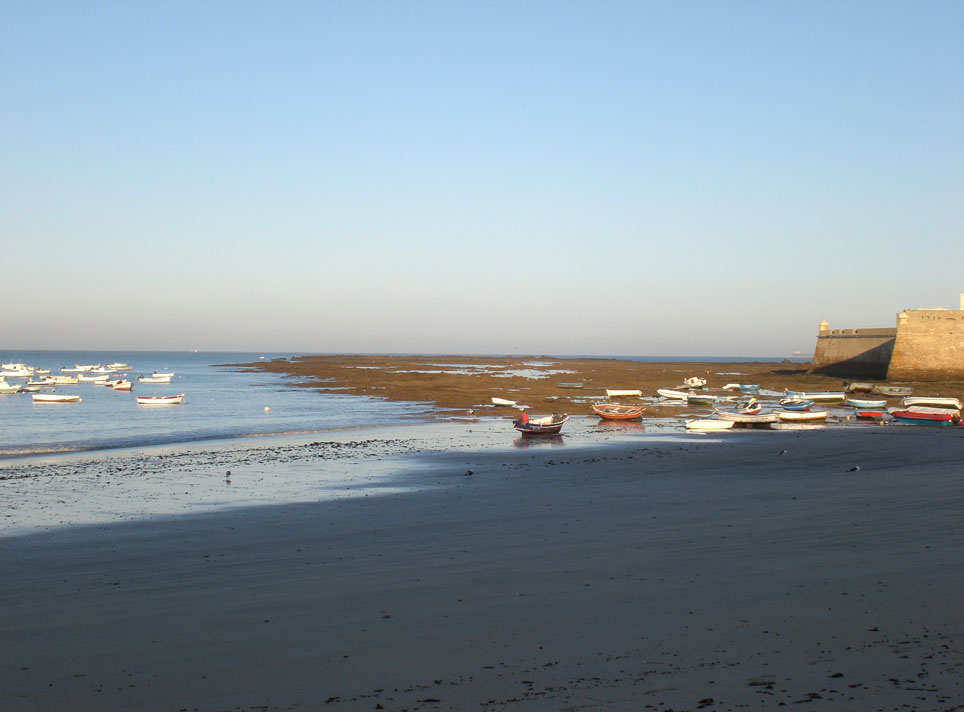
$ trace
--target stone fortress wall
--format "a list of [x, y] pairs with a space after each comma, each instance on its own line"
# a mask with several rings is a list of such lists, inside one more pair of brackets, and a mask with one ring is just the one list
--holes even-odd
[[830, 330], [827, 321], [821, 321], [811, 371], [848, 377], [896, 380], [964, 380], [964, 294], [961, 294], [961, 310], [933, 309], [906, 310], [898, 314], [896, 328], [842, 329]]

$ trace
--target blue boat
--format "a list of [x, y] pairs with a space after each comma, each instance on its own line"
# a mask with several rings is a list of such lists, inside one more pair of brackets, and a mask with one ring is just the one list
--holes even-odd
[[782, 399], [780, 402], [781, 407], [785, 410], [794, 411], [809, 411], [814, 404], [814, 400], [805, 399], [792, 396]]

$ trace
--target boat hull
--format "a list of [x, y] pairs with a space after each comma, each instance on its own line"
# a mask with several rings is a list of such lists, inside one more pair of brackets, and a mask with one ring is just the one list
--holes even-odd
[[609, 420], [640, 420], [645, 409], [643, 406], [628, 406], [609, 403], [592, 405], [593, 411], [601, 418]]
[[139, 405], [179, 405], [183, 403], [185, 396], [183, 393], [178, 395], [170, 396], [136, 396], [136, 403]]

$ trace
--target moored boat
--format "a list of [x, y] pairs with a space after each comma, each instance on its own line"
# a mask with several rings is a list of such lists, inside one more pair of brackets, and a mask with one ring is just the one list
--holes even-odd
[[949, 425], [960, 421], [960, 417], [950, 412], [934, 413], [905, 410], [894, 410], [889, 413], [899, 423], [911, 425]]
[[846, 392], [872, 392], [875, 387], [873, 383], [859, 382], [846, 383]]
[[40, 403], [66, 403], [81, 402], [81, 398], [79, 395], [50, 393], [33, 393], [31, 395], [33, 402]]
[[21, 390], [21, 386], [18, 384], [9, 384], [0, 377], [0, 394], [15, 394]]
[[139, 405], [178, 405], [183, 403], [186, 394], [177, 394], [179, 395], [157, 396], [136, 396], [136, 403]]
[[53, 385], [76, 385], [79, 381], [79, 376], [70, 376], [58, 375], [56, 376], [52, 376], [50, 380], [52, 381]]
[[132, 382], [126, 379], [118, 379], [105, 382], [102, 385], [118, 391], [132, 391]]
[[829, 413], [827, 410], [808, 411], [797, 411], [777, 410], [775, 413], [780, 421], [789, 422], [808, 422], [826, 420]]
[[156, 374], [156, 373], [150, 376], [139, 376], [137, 380], [141, 383], [154, 384], [170, 384], [174, 374]]
[[641, 418], [642, 414], [646, 410], [644, 406], [623, 405], [615, 403], [600, 403], [592, 405], [592, 410], [602, 418], [610, 420], [637, 420]]
[[555, 414], [531, 419], [525, 411], [521, 416], [512, 423], [514, 428], [524, 435], [532, 435], [555, 434], [559, 433], [562, 427], [568, 420], [569, 416], [566, 414]]
[[695, 419], [686, 422], [686, 429], [694, 431], [716, 431], [733, 429], [734, 421], [707, 419]]
[[105, 374], [99, 375], [91, 375], [79, 374], [76, 379], [80, 382], [91, 382], [98, 383], [107, 381], [109, 379], [109, 375]]

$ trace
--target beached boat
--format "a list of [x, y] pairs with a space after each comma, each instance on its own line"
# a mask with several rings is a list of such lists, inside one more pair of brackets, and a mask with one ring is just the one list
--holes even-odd
[[661, 388], [657, 390], [657, 394], [662, 397], [671, 400], [676, 400], [685, 401], [689, 394], [686, 392], [673, 389]]
[[799, 411], [777, 410], [775, 413], [780, 421], [789, 422], [808, 422], [826, 420], [829, 414], [827, 410], [807, 411]]
[[683, 386], [687, 388], [699, 388], [704, 386], [708, 383], [705, 378], [695, 376], [693, 377], [685, 378], [683, 381]]
[[922, 396], [906, 397], [902, 399], [902, 405], [907, 406], [913, 406], [917, 405], [921, 406], [940, 407], [954, 409], [960, 411], [964, 406], [961, 401], [956, 398], [944, 397]]
[[760, 424], [773, 423], [778, 421], [777, 415], [773, 413], [743, 413], [736, 411], [717, 411], [718, 417], [722, 420], [745, 424]]
[[846, 384], [846, 392], [872, 392], [875, 388], [874, 384], [863, 382], [854, 382]]
[[9, 384], [0, 377], [0, 394], [15, 394], [21, 390], [21, 386], [18, 384]]
[[170, 384], [174, 374], [158, 374], [156, 373], [150, 376], [139, 376], [137, 380], [141, 383], [154, 384]]
[[686, 429], [694, 431], [716, 431], [733, 429], [734, 421], [707, 419], [697, 419], [695, 420], [690, 420], [686, 422]]
[[784, 392], [787, 397], [793, 397], [801, 399], [807, 399], [815, 401], [842, 401], [845, 397], [844, 391], [834, 392], [825, 391], [823, 392], [797, 392], [788, 390]]
[[518, 406], [516, 401], [495, 397], [491, 397], [491, 401], [493, 405], [498, 406], [514, 407]]
[[886, 414], [884, 410], [856, 409], [855, 415], [858, 419], [867, 420], [883, 420]]
[[575, 389], [581, 389], [585, 386], [583, 382], [562, 382], [558, 383], [558, 388]]
[[814, 404], [814, 401], [795, 397], [791, 397], [780, 400], [780, 405], [784, 410], [795, 411], [809, 411]]
[[710, 406], [714, 404], [717, 398], [715, 395], [702, 393], [690, 393], [686, 395], [686, 403], [689, 405], [695, 405]]
[[738, 401], [735, 410], [738, 413], [748, 415], [752, 415], [759, 414], [762, 409], [762, 405], [756, 399], [751, 397], [749, 400], [742, 401]]
[[895, 397], [902, 397], [911, 395], [913, 391], [913, 387], [882, 385], [878, 385], [874, 387], [873, 392], [880, 395]]
[[845, 401], [845, 405], [859, 409], [872, 410], [883, 410], [886, 406], [886, 399], [878, 400], [849, 398]]
[[39, 403], [68, 403], [81, 402], [81, 397], [78, 395], [50, 393], [34, 393], [31, 395], [33, 402]]
[[913, 425], [949, 425], [960, 421], [959, 417], [950, 412], [936, 413], [931, 413], [907, 410], [894, 410], [889, 412], [898, 423]]
[[593, 411], [602, 418], [610, 420], [637, 420], [641, 418], [642, 414], [645, 410], [644, 406], [623, 405], [615, 403], [601, 403], [592, 405]]
[[606, 389], [606, 394], [608, 398], [623, 397], [638, 397], [642, 396], [641, 390], [635, 389]]
[[524, 435], [534, 435], [557, 434], [568, 419], [568, 414], [556, 414], [535, 418], [531, 418], [524, 412], [517, 420], [513, 421], [513, 427], [518, 431]]
[[178, 405], [183, 403], [186, 394], [177, 394], [179, 395], [157, 396], [136, 396], [136, 403], [140, 405]]

